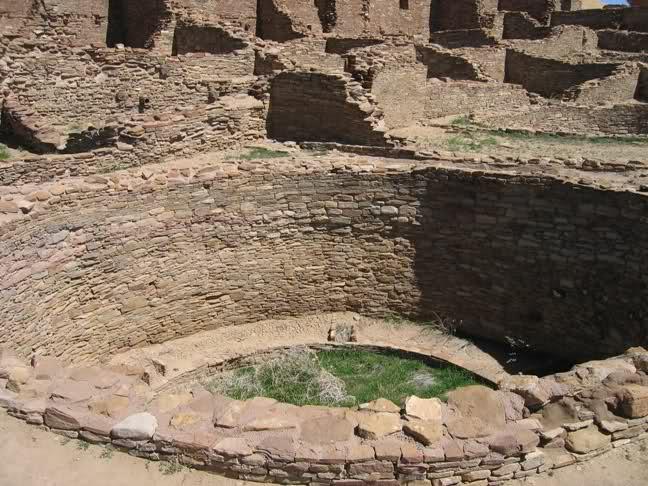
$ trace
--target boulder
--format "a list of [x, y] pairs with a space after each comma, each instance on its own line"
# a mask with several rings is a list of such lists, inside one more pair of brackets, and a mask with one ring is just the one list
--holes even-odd
[[158, 426], [157, 418], [149, 413], [144, 412], [132, 415], [128, 417], [114, 426], [111, 431], [111, 436], [116, 439], [145, 440], [152, 438]]
[[648, 416], [648, 386], [632, 384], [623, 387], [623, 389], [619, 394], [619, 408], [624, 417], [631, 418], [640, 418]]
[[401, 421], [398, 415], [391, 413], [362, 413], [358, 415], [358, 424], [357, 431], [358, 435], [366, 439], [374, 440], [401, 431], [402, 429]]
[[404, 405], [405, 414], [416, 419], [436, 422], [438, 421], [442, 421], [443, 403], [438, 398], [422, 399], [416, 396], [410, 396], [405, 401], [405, 407]]
[[573, 452], [584, 454], [604, 447], [611, 442], [611, 436], [600, 433], [596, 426], [592, 426], [576, 431], [568, 433], [565, 443], [567, 449]]
[[424, 445], [428, 446], [440, 440], [443, 436], [443, 424], [439, 421], [435, 422], [418, 420], [411, 420], [403, 424], [403, 430], [405, 433]]

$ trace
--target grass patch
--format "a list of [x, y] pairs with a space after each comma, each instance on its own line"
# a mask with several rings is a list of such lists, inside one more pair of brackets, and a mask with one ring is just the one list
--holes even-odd
[[10, 158], [10, 154], [9, 150], [7, 146], [3, 144], [0, 144], [0, 161], [8, 160]]
[[477, 133], [467, 132], [462, 133], [462, 134], [449, 137], [447, 141], [448, 148], [453, 151], [477, 151], [487, 147], [497, 146], [499, 143], [495, 137], [490, 135], [488, 136], [484, 136]]
[[89, 443], [82, 440], [77, 440], [77, 449], [82, 450], [88, 450], [90, 446], [90, 444]]
[[239, 160], [247, 160], [266, 159], [287, 157], [290, 155], [288, 151], [273, 150], [263, 147], [247, 147], [248, 152], [239, 156]]
[[114, 449], [109, 445], [104, 447], [99, 457], [102, 459], [108, 460], [112, 459], [114, 453]]
[[161, 461], [159, 464], [159, 471], [164, 475], [173, 475], [178, 473], [182, 471], [184, 467], [176, 460], [171, 461]]
[[452, 126], [461, 127], [470, 127], [474, 125], [469, 116], [465, 115], [454, 118], [450, 121]]
[[393, 354], [353, 349], [336, 349], [317, 352], [301, 349], [269, 360], [256, 366], [239, 369], [213, 379], [205, 385], [210, 391], [221, 393], [236, 399], [248, 399], [258, 396], [270, 397], [279, 401], [299, 405], [353, 406], [380, 398], [386, 398], [398, 404], [411, 394], [424, 398], [438, 397], [444, 399], [448, 391], [464, 386], [478, 383], [477, 379], [467, 371], [453, 366], [433, 367], [418, 359]]
[[339, 350], [321, 351], [318, 355], [323, 368], [344, 381], [348, 393], [355, 398], [356, 404], [364, 403], [381, 397], [386, 398], [398, 404], [409, 395], [416, 395], [422, 398], [440, 397], [445, 398], [447, 392], [460, 387], [478, 383], [468, 371], [453, 366], [433, 367], [418, 359], [389, 354], [358, 350], [341, 349]]

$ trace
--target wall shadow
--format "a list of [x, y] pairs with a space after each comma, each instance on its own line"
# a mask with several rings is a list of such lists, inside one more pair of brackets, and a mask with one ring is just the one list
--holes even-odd
[[548, 178], [489, 176], [450, 170], [428, 175], [426, 191], [420, 198], [420, 228], [411, 236], [415, 248], [414, 269], [420, 294], [418, 317], [423, 319], [446, 316], [453, 320], [459, 332], [503, 343], [514, 341], [528, 349], [577, 360], [598, 358], [623, 353], [628, 347], [648, 344], [648, 228], [644, 216], [648, 204], [643, 196], [581, 187]]

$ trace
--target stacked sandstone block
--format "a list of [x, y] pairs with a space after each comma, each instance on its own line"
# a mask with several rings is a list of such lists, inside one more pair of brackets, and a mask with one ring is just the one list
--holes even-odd
[[[240, 479], [288, 484], [390, 485], [413, 480], [436, 486], [466, 485], [487, 486], [586, 461], [617, 447], [648, 437], [648, 351], [635, 348], [623, 356], [579, 365], [571, 371], [543, 378], [532, 376], [513, 376], [502, 380], [497, 391], [483, 386], [464, 387], [449, 393], [447, 404], [435, 399], [407, 398], [402, 407], [382, 398], [356, 408], [297, 407], [266, 398], [239, 401], [213, 394], [198, 385], [184, 392], [158, 393], [148, 385], [144, 369], [122, 367], [66, 366], [56, 359], [35, 356], [28, 365], [4, 348], [0, 357], [0, 404], [11, 415], [64, 436], [99, 444], [109, 444], [132, 455], [153, 460], [178, 460], [184, 465], [231, 475]], [[562, 410], [561, 421], [555, 423], [557, 406]]]

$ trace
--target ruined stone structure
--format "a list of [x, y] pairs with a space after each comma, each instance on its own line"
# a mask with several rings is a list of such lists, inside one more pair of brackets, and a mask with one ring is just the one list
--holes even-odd
[[[410, 127], [434, 129], [455, 118], [493, 129], [643, 143], [648, 139], [648, 7], [583, 9], [591, 2], [547, 0], [38, 0], [5, 0], [0, 6], [0, 142], [11, 150], [0, 158], [0, 341], [18, 354], [0, 353], [0, 405], [13, 415], [67, 436], [116, 446], [149, 459], [171, 459], [252, 480], [355, 486], [421, 480], [434, 486], [489, 486], [583, 461], [646, 436], [648, 407], [646, 355], [639, 349], [623, 356], [627, 348], [648, 345], [648, 198], [648, 165], [645, 160], [550, 157], [505, 157], [417, 150], [400, 133]], [[300, 409], [295, 422], [281, 422], [291, 408], [262, 399], [230, 403], [199, 389], [177, 407], [155, 409], [157, 390], [148, 370], [107, 366], [110, 356], [227, 326], [331, 311], [351, 311], [371, 317], [394, 313], [422, 319], [435, 315], [452, 316], [464, 334], [500, 341], [513, 337], [537, 349], [577, 361], [623, 355], [546, 379], [506, 377], [496, 390], [472, 390], [495, 408], [496, 422], [457, 421], [464, 404], [477, 398], [457, 392], [455, 403], [432, 421], [395, 407], [350, 413]], [[409, 429], [407, 441], [367, 432], [368, 413], [391, 422], [394, 433]], [[246, 161], [242, 148], [281, 142], [284, 157]], [[570, 420], [551, 423], [551, 407], [569, 408]], [[312, 437], [329, 430], [322, 442]]]

